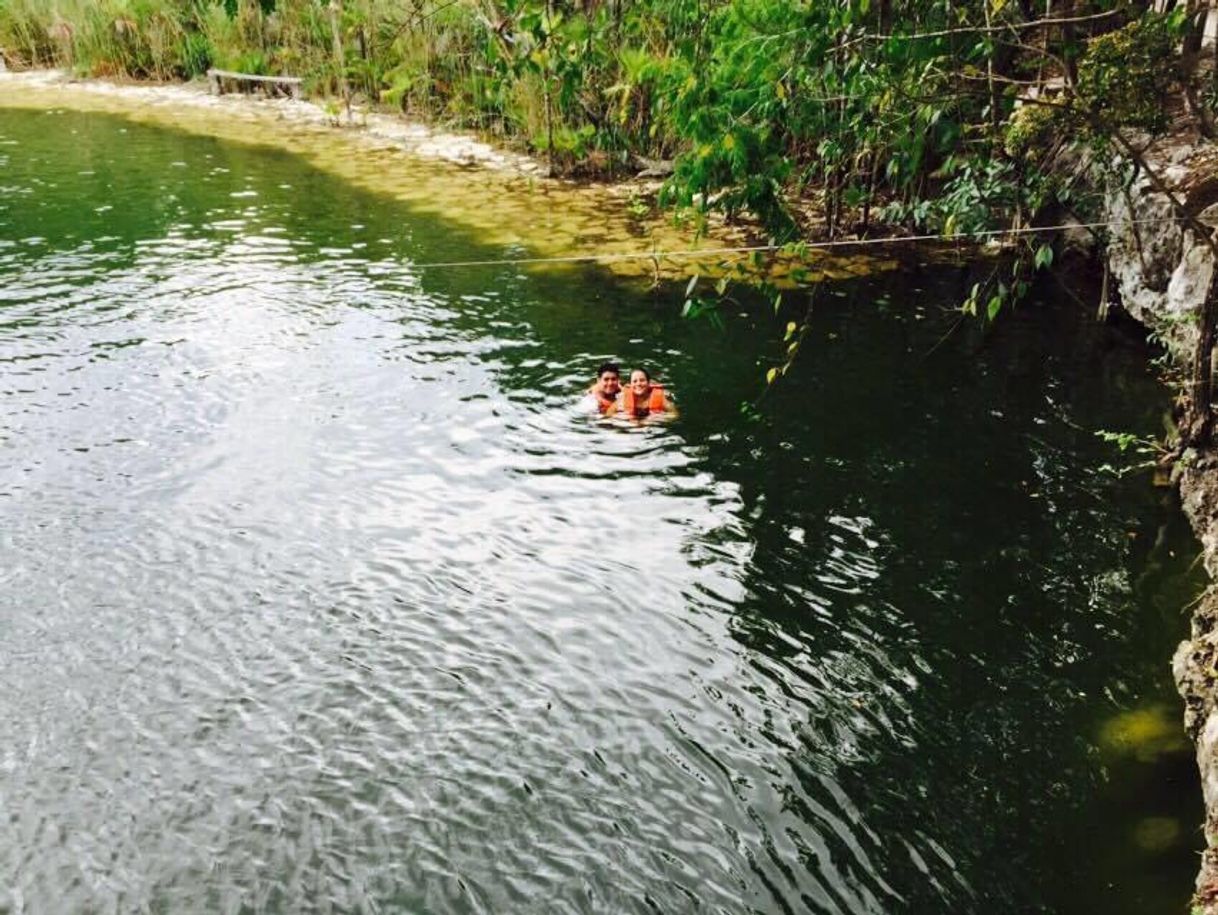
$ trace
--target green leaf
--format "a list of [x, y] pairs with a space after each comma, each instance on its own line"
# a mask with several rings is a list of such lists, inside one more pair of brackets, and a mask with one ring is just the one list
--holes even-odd
[[1003, 301], [999, 295], [993, 295], [990, 299], [987, 305], [987, 316], [988, 320], [993, 321], [1001, 309]]
[[976, 317], [977, 311], [978, 298], [980, 293], [980, 284], [974, 284], [969, 294], [961, 306], [961, 311], [965, 314]]

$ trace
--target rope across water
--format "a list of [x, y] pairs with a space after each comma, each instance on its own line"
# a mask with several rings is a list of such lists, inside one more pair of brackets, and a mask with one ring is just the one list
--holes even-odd
[[[608, 262], [628, 260], [650, 260], [677, 259], [771, 252], [785, 250], [790, 245], [767, 244], [759, 245], [674, 251], [602, 253], [548, 257], [528, 257], [412, 264], [413, 269], [432, 269], [555, 263]], [[928, 234], [890, 238], [861, 239], [798, 243], [801, 250], [825, 250], [848, 247], [893, 246], [897, 244], [1011, 237], [1074, 229], [1086, 229], [1181, 222], [1178, 216], [1138, 220], [1117, 220], [1029, 227], [1020, 229], [987, 230], [968, 233], [942, 234]]]

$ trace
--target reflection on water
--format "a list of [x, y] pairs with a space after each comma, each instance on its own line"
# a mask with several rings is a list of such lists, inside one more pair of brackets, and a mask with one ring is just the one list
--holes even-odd
[[[612, 287], [594, 271], [547, 278], [498, 269], [418, 274], [410, 265], [487, 253], [445, 225], [337, 184], [292, 159], [87, 117], [0, 112], [0, 556], [0, 875], [0, 911], [491, 911], [1141, 912], [1169, 910], [1187, 898], [1200, 813], [1191, 762], [1178, 736], [1166, 665], [1191, 588], [1191, 542], [1175, 510], [1142, 485], [1101, 475], [1096, 428], [1152, 430], [1161, 399], [1136, 344], [1051, 308], [1026, 310], [988, 338], [964, 327], [941, 342], [963, 277], [923, 274], [880, 285], [829, 286], [801, 362], [752, 419], [742, 408], [777, 352], [767, 308], [728, 315], [727, 333], [676, 319], [678, 297]], [[655, 368], [682, 400], [677, 422], [624, 429], [592, 421], [573, 407], [595, 364], [610, 355]]]

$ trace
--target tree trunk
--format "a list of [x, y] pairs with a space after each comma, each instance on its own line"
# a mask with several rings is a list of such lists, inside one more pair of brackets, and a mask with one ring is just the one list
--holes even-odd
[[1202, 3], [1197, 0], [1190, 0], [1188, 10], [1182, 46], [1183, 56], [1187, 66], [1191, 60], [1193, 69], [1202, 45], [1205, 25], [1209, 7], [1209, 3]]
[[343, 101], [348, 123], [352, 121], [350, 92], [346, 77], [345, 54], [342, 40], [340, 23], [341, 9], [341, 0], [331, 0], [328, 7], [332, 36], [334, 54], [338, 75], [339, 90]]
[[860, 234], [865, 237], [869, 230], [871, 209], [876, 190], [878, 167], [878, 152], [873, 151], [870, 156], [868, 170], [868, 187], [864, 201]]
[[549, 172], [549, 177], [553, 178], [557, 174], [555, 161], [553, 115], [550, 83], [548, 74], [542, 74], [545, 81], [544, 90], [544, 105], [547, 134], [547, 145]]
[[[986, 63], [988, 94], [989, 119], [993, 130], [997, 133], [999, 126], [998, 109], [994, 78], [994, 52], [992, 43], [987, 50]], [[992, 27], [992, 19], [990, 11], [990, 0], [983, 0], [984, 18], [987, 34]]]
[[[554, 142], [553, 106], [551, 80], [551, 74], [543, 72], [545, 114], [547, 134], [547, 144], [549, 171], [549, 177], [553, 178], [557, 175]], [[551, 44], [552, 35], [549, 31], [553, 26], [553, 0], [546, 0], [547, 37], [546, 41], [547, 45]]]
[[1209, 11], [1209, 3], [1198, 0], [1190, 0], [1180, 60], [1179, 73], [1187, 110], [1195, 119], [1200, 134], [1207, 139], [1214, 139], [1218, 132], [1212, 111], [1201, 96], [1197, 78], [1202, 56], [1202, 44]]
[[[1065, 75], [1068, 85], [1073, 86], [1077, 85], [1078, 78], [1077, 65], [1077, 59], [1068, 49], [1075, 46], [1076, 32], [1075, 26], [1071, 23], [1063, 23], [1062, 28], [1063, 57], [1067, 70]], [[1061, 11], [1062, 15], [1067, 18], [1077, 15], [1078, 9], [1074, 0], [1067, 0], [1063, 4]]]
[[1215, 344], [1215, 326], [1218, 321], [1218, 258], [1216, 258], [1199, 319], [1199, 336], [1191, 376], [1192, 395], [1189, 400], [1189, 411], [1187, 437], [1189, 442], [1199, 444], [1210, 444], [1212, 429], [1213, 378], [1212, 363]]

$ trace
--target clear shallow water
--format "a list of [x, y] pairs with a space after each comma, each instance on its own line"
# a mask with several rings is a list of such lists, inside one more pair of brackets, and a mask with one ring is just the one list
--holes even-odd
[[[418, 272], [410, 264], [505, 254], [272, 152], [244, 150], [93, 116], [0, 112], [0, 881], [0, 911], [1137, 912], [1180, 910], [1190, 890], [1202, 811], [1166, 668], [1193, 592], [1195, 547], [1171, 501], [1139, 480], [1116, 481], [1096, 468], [1113, 457], [1094, 429], [1154, 431], [1165, 403], [1136, 341], [1047, 300], [983, 337], [965, 327], [946, 337], [966, 273], [941, 271], [822, 288], [806, 357], [751, 422], [743, 415], [790, 315], [729, 314], [726, 334], [678, 319], [679, 294], [640, 295], [590, 270], [532, 277], [510, 269]], [[571, 410], [576, 394], [605, 355], [656, 365], [682, 400], [678, 422], [636, 430], [601, 426]]]

